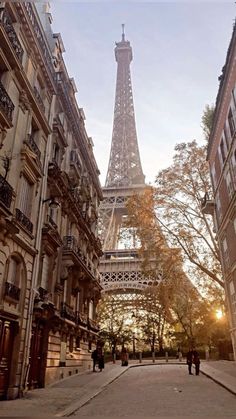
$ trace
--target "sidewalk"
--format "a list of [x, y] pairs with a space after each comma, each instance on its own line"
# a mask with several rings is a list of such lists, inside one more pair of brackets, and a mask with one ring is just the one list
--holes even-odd
[[[110, 363], [106, 364], [102, 373], [98, 372], [94, 373], [89, 371], [69, 377], [46, 388], [34, 390], [27, 392], [24, 398], [8, 401], [2, 401], [0, 404], [0, 417], [37, 417], [46, 418], [55, 416], [59, 417], [68, 416], [85, 404], [91, 399], [101, 392], [109, 384], [125, 372], [129, 368], [148, 365], [156, 365], [157, 369], [159, 364], [166, 364], [166, 366], [173, 364], [185, 364], [185, 361], [181, 362], [171, 359], [167, 363], [163, 360], [156, 360], [155, 364], [150, 360], [144, 360], [141, 364], [137, 361], [130, 361], [128, 367], [121, 367], [119, 361], [115, 364]], [[202, 361], [201, 366], [201, 372], [221, 385], [236, 395], [236, 361]]]

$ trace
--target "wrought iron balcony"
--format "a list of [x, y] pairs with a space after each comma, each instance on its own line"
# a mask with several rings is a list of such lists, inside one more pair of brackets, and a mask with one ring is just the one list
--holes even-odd
[[0, 175], [0, 201], [8, 208], [10, 208], [12, 200], [13, 193], [13, 189], [7, 181]]
[[31, 233], [33, 232], [33, 225], [32, 223], [26, 215], [22, 213], [20, 209], [16, 208], [16, 220]]
[[67, 303], [63, 302], [61, 304], [61, 317], [65, 318], [74, 322], [76, 321], [76, 314], [73, 310]]
[[22, 60], [24, 51], [21, 45], [13, 26], [11, 18], [9, 14], [6, 9], [4, 9], [0, 11], [0, 23], [3, 27], [12, 46], [19, 61], [22, 63]]
[[0, 80], [0, 109], [4, 114], [10, 123], [12, 123], [12, 119], [14, 108], [15, 107], [13, 103], [10, 98]]
[[207, 193], [205, 193], [205, 195], [203, 199], [202, 198], [201, 207], [202, 213], [207, 214], [214, 215], [214, 213], [215, 205], [214, 200], [209, 198], [209, 194]]
[[29, 134], [28, 137], [27, 143], [31, 149], [37, 156], [40, 161], [41, 153], [32, 135]]
[[5, 291], [4, 296], [9, 298], [17, 302], [20, 300], [20, 292], [21, 292], [20, 288], [13, 284], [14, 283], [5, 282]]
[[77, 312], [77, 323], [83, 325], [83, 326], [87, 326], [88, 324], [88, 318], [87, 314], [79, 312]]
[[63, 239], [63, 249], [66, 250], [70, 250], [75, 252], [76, 254], [78, 250], [78, 244], [76, 238], [73, 236], [64, 236]]
[[34, 91], [35, 97], [39, 105], [43, 111], [44, 113], [45, 111], [45, 107], [41, 96], [36, 86], [34, 86]]
[[27, 2], [23, 2], [24, 7], [34, 31], [34, 33], [40, 46], [43, 56], [47, 65], [47, 69], [50, 73], [51, 77], [55, 82], [56, 78], [56, 74], [53, 66], [53, 62], [52, 57], [50, 53], [49, 47], [46, 42], [45, 40], [45, 36], [41, 27], [38, 22], [38, 20], [36, 14], [35, 15], [33, 4], [32, 5], [29, 1]]

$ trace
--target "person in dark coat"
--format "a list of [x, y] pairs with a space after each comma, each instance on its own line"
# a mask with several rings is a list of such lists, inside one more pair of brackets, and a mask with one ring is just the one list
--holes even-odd
[[200, 357], [198, 352], [194, 347], [192, 351], [193, 362], [195, 365], [195, 374], [198, 375], [199, 375], [200, 367]]
[[96, 348], [92, 353], [93, 365], [93, 372], [95, 372], [95, 367], [98, 360], [98, 352]]
[[192, 375], [191, 368], [192, 368], [193, 358], [193, 352], [192, 348], [189, 348], [189, 350], [186, 356], [188, 368], [189, 374]]
[[102, 372], [102, 369], [104, 369], [104, 356], [103, 349], [102, 347], [98, 347], [97, 351], [98, 355], [97, 356], [98, 364], [100, 372]]

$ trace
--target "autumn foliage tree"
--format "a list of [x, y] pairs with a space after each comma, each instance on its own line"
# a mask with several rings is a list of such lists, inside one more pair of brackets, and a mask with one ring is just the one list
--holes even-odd
[[192, 266], [191, 274], [195, 274], [195, 278], [200, 277], [209, 279], [223, 287], [222, 275], [221, 271], [218, 247], [213, 230], [213, 222], [211, 216], [205, 215], [202, 211], [202, 201], [205, 194], [211, 195], [211, 185], [208, 166], [206, 160], [206, 151], [205, 146], [199, 146], [195, 140], [188, 143], [183, 143], [176, 145], [173, 160], [173, 164], [166, 169], [159, 172], [156, 179], [156, 185], [154, 192], [155, 213], [158, 221], [170, 245], [179, 247], [182, 251], [183, 256], [187, 262], [186, 266]]

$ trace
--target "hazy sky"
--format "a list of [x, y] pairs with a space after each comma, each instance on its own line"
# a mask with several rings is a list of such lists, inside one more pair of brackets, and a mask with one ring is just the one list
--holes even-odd
[[147, 182], [153, 182], [158, 171], [168, 166], [174, 153], [175, 143], [196, 139], [202, 142], [201, 117], [205, 105], [214, 103], [219, 85], [218, 77], [224, 64], [236, 11], [234, 2], [172, 2], [122, 1], [63, 1], [55, 0], [51, 4], [51, 11], [53, 19], [53, 31], [61, 33], [66, 51], [64, 55], [70, 77], [74, 77], [78, 89], [77, 98], [80, 107], [85, 109], [87, 134], [93, 138], [95, 155], [101, 174], [100, 181], [104, 183], [108, 164], [111, 142], [115, 94], [116, 68], [114, 53], [115, 42], [121, 40], [121, 23], [125, 23], [126, 38], [130, 41], [133, 49], [133, 61], [131, 65], [131, 72], [138, 139], [143, 169]]

